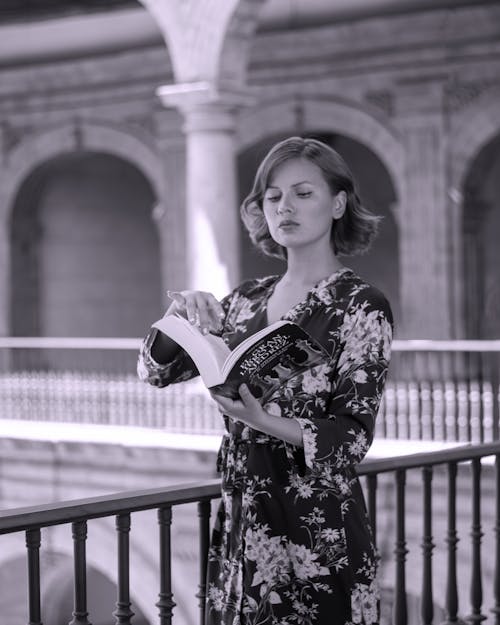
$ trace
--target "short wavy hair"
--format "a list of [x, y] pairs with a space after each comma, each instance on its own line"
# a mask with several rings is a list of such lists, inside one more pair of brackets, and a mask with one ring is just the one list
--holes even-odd
[[361, 254], [368, 250], [377, 233], [380, 218], [362, 206], [351, 171], [339, 153], [326, 144], [316, 139], [298, 137], [294, 136], [286, 139], [273, 146], [261, 163], [257, 171], [252, 189], [242, 203], [240, 210], [242, 219], [253, 244], [265, 254], [283, 259], [287, 258], [286, 248], [280, 245], [271, 237], [263, 210], [263, 201], [265, 192], [276, 169], [288, 160], [299, 158], [306, 159], [319, 167], [333, 194], [345, 191], [347, 199], [345, 212], [339, 220], [332, 220], [330, 240], [335, 255], [352, 255]]

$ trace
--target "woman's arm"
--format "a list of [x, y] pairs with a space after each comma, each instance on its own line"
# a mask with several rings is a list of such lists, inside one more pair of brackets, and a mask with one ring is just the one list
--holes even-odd
[[179, 353], [182, 349], [177, 343], [161, 332], [156, 331], [156, 334], [151, 345], [150, 352], [153, 359], [159, 364], [167, 364], [173, 360]]
[[[144, 339], [140, 349], [137, 365], [137, 374], [141, 380], [160, 387], [190, 379], [198, 375], [197, 369], [193, 361], [183, 349], [171, 339], [153, 327]], [[222, 301], [218, 302], [212, 294], [198, 291], [182, 291], [171, 295], [174, 300], [164, 315], [181, 314], [206, 331], [212, 330], [221, 332], [234, 292], [225, 297]]]
[[329, 375], [334, 392], [322, 418], [307, 415], [307, 410], [301, 410], [301, 416], [295, 418], [302, 430], [305, 466], [312, 472], [319, 474], [357, 464], [364, 458], [372, 442], [376, 419], [388, 369], [392, 336], [392, 315], [386, 300], [362, 300], [351, 307], [347, 312], [339, 334], [342, 338], [342, 350]]

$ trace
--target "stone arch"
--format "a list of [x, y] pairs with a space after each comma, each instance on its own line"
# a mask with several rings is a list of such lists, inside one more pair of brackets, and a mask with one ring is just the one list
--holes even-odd
[[43, 163], [62, 154], [85, 150], [110, 154], [118, 157], [135, 165], [146, 177], [150, 183], [157, 198], [163, 197], [162, 187], [163, 183], [159, 159], [151, 142], [128, 129], [104, 122], [83, 120], [55, 127], [27, 136], [10, 152], [4, 173], [3, 202], [0, 206], [0, 217], [4, 222], [9, 216], [17, 193], [30, 173]]
[[[45, 585], [42, 598], [42, 602], [44, 609], [44, 622], [55, 624], [67, 623], [73, 608], [73, 586], [74, 564], [72, 556], [66, 554], [66, 558], [59, 558], [59, 562], [50, 572], [48, 581]], [[93, 623], [111, 622], [112, 613], [116, 608], [117, 582], [110, 574], [109, 568], [97, 568], [93, 563], [87, 563], [87, 587], [88, 609]], [[154, 614], [149, 613], [149, 619], [138, 604], [135, 589], [131, 589], [132, 610], [134, 614], [134, 621], [139, 625], [147, 625], [154, 621]]]
[[450, 131], [449, 155], [451, 164], [450, 189], [455, 191], [461, 191], [471, 165], [481, 149], [500, 133], [500, 108], [498, 104], [500, 93], [500, 87], [488, 91], [478, 98], [473, 105], [467, 107], [453, 118]]
[[[0, 275], [0, 290], [4, 295], [0, 325], [4, 333], [9, 334], [12, 330], [13, 282], [12, 282], [14, 242], [11, 236], [11, 229], [18, 214], [13, 214], [18, 201], [26, 186], [36, 176], [47, 171], [53, 163], [82, 159], [90, 155], [96, 155], [102, 159], [116, 160], [138, 174], [148, 188], [146, 200], [142, 205], [135, 205], [145, 207], [146, 213], [164, 198], [164, 186], [161, 160], [155, 152], [153, 141], [146, 133], [129, 128], [125, 125], [119, 126], [104, 121], [86, 120], [74, 120], [58, 127], [54, 127], [26, 136], [7, 156], [5, 169], [1, 173], [3, 183], [0, 192], [0, 214], [1, 232], [5, 234], [6, 242], [2, 249], [2, 253], [5, 258]], [[151, 233], [150, 240], [158, 236], [158, 223], [151, 222], [149, 229]], [[145, 288], [150, 290], [150, 294], [158, 292], [158, 288], [150, 286], [144, 281]], [[150, 301], [155, 310], [159, 303], [151, 296]], [[159, 263], [156, 259], [150, 263], [161, 272]], [[138, 324], [141, 313], [136, 309], [137, 319], [134, 323]], [[97, 283], [87, 282], [89, 288]], [[119, 265], [115, 264], [116, 271], [120, 273]], [[95, 271], [87, 266], [90, 272]], [[32, 267], [35, 261], [31, 260]]]
[[165, 40], [177, 82], [209, 81], [218, 84], [244, 85], [249, 50], [258, 22], [258, 13], [265, 0], [227, 0], [223, 4], [216, 0], [207, 0], [201, 3], [187, 1], [185, 6], [177, 6], [173, 3], [161, 3], [156, 0], [140, 0], [156, 20]]
[[[495, 309], [498, 296], [497, 289], [491, 290], [485, 287], [493, 279], [493, 285], [497, 283], [494, 265], [490, 266], [489, 279], [484, 272], [485, 253], [496, 249], [496, 244], [487, 246], [480, 235], [480, 231], [493, 235], [493, 230], [484, 229], [484, 221], [488, 212], [482, 198], [482, 188], [475, 188], [478, 174], [484, 173], [482, 169], [485, 156], [500, 139], [500, 110], [498, 106], [498, 99], [500, 95], [500, 86], [488, 89], [453, 115], [451, 119], [448, 144], [448, 157], [450, 165], [450, 171], [448, 183], [449, 196], [456, 215], [457, 230], [455, 246], [456, 251], [455, 270], [456, 274], [457, 308], [462, 311], [462, 323], [460, 334], [468, 338], [489, 338], [488, 334], [483, 326], [484, 316], [493, 306], [493, 315], [489, 314], [491, 318], [495, 318]], [[487, 293], [489, 300], [483, 301]]]
[[225, 36], [219, 57], [220, 63], [219, 75], [222, 82], [242, 85], [245, 81], [251, 44], [258, 24], [259, 13], [266, 0], [240, 0], [235, 8], [227, 27]]
[[260, 103], [258, 106], [241, 114], [238, 132], [238, 149], [243, 150], [267, 136], [285, 133], [300, 134], [302, 129], [312, 130], [319, 129], [338, 133], [349, 137], [370, 148], [386, 167], [394, 184], [398, 201], [402, 200], [404, 185], [404, 171], [405, 154], [403, 144], [395, 130], [383, 123], [368, 110], [355, 103], [329, 98], [303, 98], [294, 100], [293, 95], [287, 97]]
[[[55, 624], [68, 623], [73, 608], [74, 560], [71, 542], [67, 540], [66, 544], [58, 546], [57, 550], [42, 549], [40, 555], [41, 577], [41, 603], [43, 622]], [[103, 554], [108, 558], [96, 563], [95, 558], [87, 557], [87, 608], [93, 623], [112, 619], [111, 613], [115, 609], [117, 582], [114, 568], [109, 566], [116, 554], [107, 545], [103, 545]], [[10, 616], [12, 620], [26, 621], [28, 582], [26, 564], [26, 552], [19, 549], [17, 553], [11, 555], [9, 559], [4, 559], [0, 565], [0, 575], [5, 571], [6, 575], [2, 582], [3, 594], [0, 590], [0, 609], [3, 616]], [[141, 625], [154, 622], [155, 616], [154, 605], [148, 616], [144, 612], [144, 606], [139, 606], [137, 598], [143, 599], [135, 589], [131, 589], [135, 620]]]

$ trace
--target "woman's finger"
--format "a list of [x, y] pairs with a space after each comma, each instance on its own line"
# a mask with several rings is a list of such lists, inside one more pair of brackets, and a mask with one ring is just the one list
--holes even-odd
[[246, 384], [241, 384], [238, 389], [241, 399], [245, 406], [249, 408], [254, 406], [256, 404], [260, 405], [260, 404], [256, 397], [252, 394], [250, 390]]
[[217, 300], [213, 294], [209, 294], [209, 300], [210, 310], [213, 316], [214, 322], [217, 325], [221, 325], [222, 321], [225, 317], [225, 313], [221, 303]]
[[200, 327], [203, 332], [206, 333], [210, 331], [215, 332], [220, 332], [222, 329], [221, 314], [225, 317], [222, 307], [216, 298], [211, 293], [205, 292], [199, 292], [197, 295], [197, 304], [200, 315]]
[[176, 291], [172, 291], [168, 290], [167, 295], [172, 301], [171, 305], [168, 308], [165, 314], [167, 315], [172, 314], [176, 314], [185, 315], [185, 299], [181, 293]]
[[196, 298], [197, 308], [199, 315], [199, 325], [200, 329], [204, 334], [208, 333], [211, 329], [215, 329], [211, 318], [211, 314], [208, 302], [207, 294], [203, 293], [198, 293]]
[[198, 312], [195, 298], [191, 296], [187, 296], [185, 299], [186, 312], [188, 320], [191, 324], [195, 325], [199, 325], [199, 316]]
[[174, 309], [180, 313], [185, 314], [190, 323], [199, 327], [204, 334], [210, 331], [218, 332], [222, 330], [222, 320], [225, 316], [224, 310], [216, 298], [210, 292], [194, 291], [176, 291], [168, 290], [167, 295], [174, 301]]

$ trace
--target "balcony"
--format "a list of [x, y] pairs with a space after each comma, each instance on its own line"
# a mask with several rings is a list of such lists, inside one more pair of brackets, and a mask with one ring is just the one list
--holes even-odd
[[[385, 567], [393, 570], [393, 594], [387, 598], [392, 605], [382, 604], [386, 624], [405, 625], [409, 623], [407, 593], [407, 558], [416, 541], [409, 539], [406, 526], [406, 501], [418, 491], [421, 495], [421, 553], [417, 576], [421, 583], [420, 623], [431, 624], [498, 622], [500, 615], [500, 590], [498, 578], [500, 558], [500, 442], [461, 446], [447, 450], [363, 462], [358, 471], [364, 480], [371, 522], [378, 544], [382, 537], [381, 525], [386, 528], [391, 524], [389, 516], [393, 515], [392, 524], [394, 530], [390, 538], [394, 552], [393, 561], [381, 561], [381, 579], [386, 577]], [[74, 558], [73, 562], [74, 596], [71, 625], [89, 625], [92, 621], [92, 607], [87, 604], [86, 553], [87, 534], [92, 531], [93, 520], [105, 517], [115, 517], [117, 558], [115, 564], [118, 591], [113, 615], [117, 624], [131, 624], [134, 607], [130, 599], [130, 562], [129, 539], [135, 513], [146, 510], [156, 510], [158, 524], [158, 599], [156, 603], [160, 625], [175, 623], [175, 597], [172, 591], [172, 579], [176, 572], [172, 567], [171, 550], [171, 528], [177, 506], [196, 503], [199, 517], [199, 590], [192, 600], [199, 602], [200, 624], [204, 620], [205, 580], [210, 528], [211, 502], [219, 497], [220, 483], [216, 480], [193, 485], [137, 491], [11, 510], [0, 512], [0, 534], [25, 532], [28, 581], [26, 592], [29, 625], [42, 625], [40, 569], [40, 551], [43, 547], [42, 532], [52, 525], [71, 524]], [[481, 472], [486, 466], [495, 476], [494, 522], [492, 541], [495, 572], [492, 591], [493, 605], [483, 605], [481, 545], [485, 530], [482, 514], [481, 487]], [[433, 553], [437, 540], [433, 530], [433, 507], [436, 503], [432, 485], [434, 477], [446, 485], [446, 594], [437, 598], [433, 578]], [[460, 588], [461, 573], [458, 558], [459, 527], [464, 524], [465, 516], [470, 527], [468, 602]], [[457, 515], [457, 502], [464, 487], [469, 490], [469, 511], [461, 510], [460, 521]], [[445, 619], [435, 620], [435, 601], [443, 609]], [[383, 505], [378, 494], [382, 485], [384, 489]], [[415, 473], [420, 474], [420, 483], [416, 482]], [[384, 530], [384, 542], [389, 539]], [[392, 500], [388, 506], [387, 493]]]
[[[500, 347], [499, 343], [396, 343], [390, 375], [379, 416], [375, 452], [359, 468], [379, 551], [383, 624], [500, 623], [500, 487], [498, 427], [498, 370]], [[32, 625], [58, 625], [45, 599], [50, 565], [43, 566], [45, 554], [54, 552], [54, 544], [66, 543], [72, 566], [66, 569], [66, 587], [75, 586], [62, 622], [75, 624], [132, 623], [139, 625], [155, 622], [187, 625], [203, 619], [204, 581], [211, 513], [219, 495], [219, 480], [199, 481], [195, 483], [140, 489], [0, 511], [0, 553], [8, 553], [5, 540], [23, 540], [28, 574], [26, 586], [12, 600], [27, 606], [24, 621]], [[3, 427], [13, 423], [31, 428], [34, 416], [40, 421], [93, 425], [109, 432], [149, 430], [158, 437], [166, 430], [200, 435], [214, 441], [220, 433], [218, 417], [203, 391], [196, 383], [160, 391], [137, 382], [133, 369], [138, 341], [40, 339], [27, 345], [24, 339], [2, 339], [0, 375]], [[114, 597], [108, 596], [108, 621], [97, 615], [89, 587], [89, 556], [96, 547], [107, 553], [105, 566], [118, 591]], [[192, 560], [178, 550], [190, 522], [199, 545]], [[149, 542], [148, 565], [152, 573], [142, 579], [137, 567], [137, 546], [142, 541]], [[70, 454], [56, 456], [62, 473], [79, 460]], [[444, 447], [436, 451], [412, 453], [421, 447]], [[2, 606], [2, 625], [9, 625], [6, 606]], [[403, 453], [409, 439], [415, 442]], [[397, 457], [376, 457], [397, 453]]]

